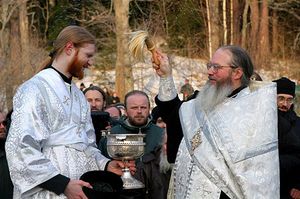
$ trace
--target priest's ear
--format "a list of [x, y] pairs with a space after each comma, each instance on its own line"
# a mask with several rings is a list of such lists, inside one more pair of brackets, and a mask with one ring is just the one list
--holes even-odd
[[75, 46], [74, 46], [73, 42], [67, 42], [67, 44], [65, 46], [64, 50], [67, 55], [71, 55], [74, 50], [75, 50]]
[[240, 67], [236, 68], [234, 68], [232, 72], [232, 76], [233, 80], [240, 80], [242, 77], [244, 73], [242, 68]]

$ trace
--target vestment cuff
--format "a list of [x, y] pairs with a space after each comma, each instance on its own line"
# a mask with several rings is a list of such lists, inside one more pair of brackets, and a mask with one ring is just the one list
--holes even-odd
[[158, 99], [161, 101], [168, 101], [173, 99], [177, 96], [177, 92], [174, 81], [172, 76], [167, 76], [169, 77], [162, 77], [160, 78], [159, 89]]

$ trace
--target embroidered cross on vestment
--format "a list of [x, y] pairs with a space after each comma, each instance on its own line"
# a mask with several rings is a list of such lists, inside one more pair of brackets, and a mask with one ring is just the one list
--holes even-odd
[[67, 105], [68, 107], [69, 105], [70, 98], [66, 96], [64, 96], [64, 100], [63, 103]]
[[191, 146], [192, 154], [196, 148], [202, 143], [201, 133], [201, 129], [198, 129], [193, 137], [190, 142], [191, 142]]

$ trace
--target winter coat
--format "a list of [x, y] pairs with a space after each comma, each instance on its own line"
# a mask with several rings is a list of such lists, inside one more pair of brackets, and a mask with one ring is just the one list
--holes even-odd
[[0, 190], [1, 198], [9, 199], [13, 198], [13, 185], [10, 176], [8, 165], [4, 148], [5, 140], [0, 140]]
[[171, 169], [166, 173], [162, 173], [161, 174], [159, 165], [160, 159], [161, 148], [162, 147], [158, 148], [154, 151], [144, 156], [142, 161], [137, 163], [136, 167], [137, 169], [136, 173], [135, 173], [134, 177], [139, 180], [145, 184], [145, 188], [146, 194], [145, 198], [148, 199], [166, 199], [168, 190], [171, 173]]
[[287, 112], [283, 112], [278, 109], [278, 131], [279, 149], [280, 171], [280, 194], [282, 199], [286, 199], [290, 198], [289, 193], [292, 188], [296, 188], [296, 189], [300, 190], [300, 169], [299, 171], [300, 165], [300, 119], [295, 112], [291, 110]]

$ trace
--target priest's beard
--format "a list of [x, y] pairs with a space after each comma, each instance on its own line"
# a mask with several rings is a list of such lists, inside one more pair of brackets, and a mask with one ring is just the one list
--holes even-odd
[[212, 111], [217, 105], [221, 103], [231, 94], [233, 90], [231, 84], [230, 79], [226, 80], [226, 82], [220, 83], [215, 85], [210, 83], [208, 80], [202, 89], [198, 94], [196, 98], [197, 107], [201, 110], [203, 110], [207, 112]]
[[83, 79], [84, 75], [84, 63], [85, 65], [84, 61], [80, 60], [80, 58], [78, 56], [78, 51], [77, 51], [71, 64], [70, 64], [68, 69], [70, 74], [74, 77], [78, 78], [79, 80]]
[[159, 164], [160, 172], [165, 174], [170, 170], [172, 169], [172, 164], [169, 163], [167, 159], [167, 155], [162, 151], [161, 150], [160, 156], [160, 160]]

